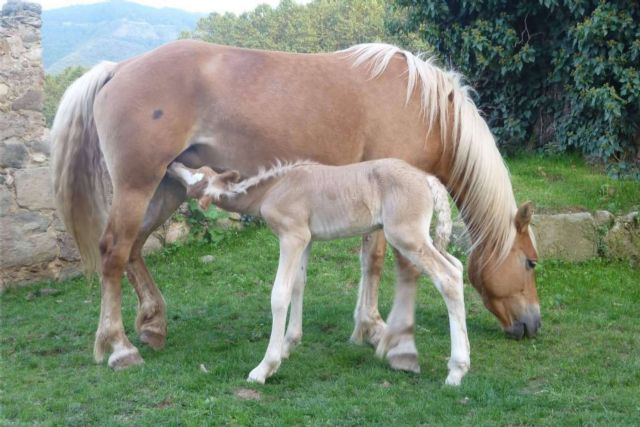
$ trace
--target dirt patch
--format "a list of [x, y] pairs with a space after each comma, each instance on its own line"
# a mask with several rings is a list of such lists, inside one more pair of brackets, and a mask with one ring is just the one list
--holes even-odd
[[261, 400], [262, 397], [260, 392], [251, 389], [239, 388], [234, 391], [234, 395], [238, 398], [244, 400]]

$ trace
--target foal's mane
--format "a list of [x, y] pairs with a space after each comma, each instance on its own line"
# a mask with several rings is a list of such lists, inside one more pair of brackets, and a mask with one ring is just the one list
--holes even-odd
[[245, 193], [250, 189], [259, 185], [269, 180], [285, 175], [293, 169], [301, 166], [318, 164], [319, 163], [309, 160], [299, 160], [292, 162], [284, 162], [280, 160], [276, 160], [275, 164], [268, 169], [261, 167], [256, 175], [246, 178], [239, 182], [232, 184], [224, 194], [225, 196], [231, 197]]
[[[452, 144], [455, 153], [450, 181], [465, 193], [464, 200], [457, 200], [461, 215], [465, 221], [473, 244], [472, 250], [478, 248], [487, 256], [496, 256], [499, 263], [506, 258], [514, 241], [516, 232], [513, 222], [516, 205], [508, 171], [498, 150], [493, 136], [470, 96], [471, 88], [462, 82], [462, 75], [456, 72], [444, 70], [436, 66], [432, 57], [423, 59], [397, 47], [384, 44], [377, 43], [357, 45], [339, 52], [352, 60], [354, 68], [367, 63], [371, 79], [382, 75], [395, 55], [403, 55], [407, 65], [407, 85], [406, 104], [410, 100], [417, 86], [420, 90], [421, 110], [430, 130], [438, 122], [444, 144]], [[452, 106], [453, 118], [448, 114]]]

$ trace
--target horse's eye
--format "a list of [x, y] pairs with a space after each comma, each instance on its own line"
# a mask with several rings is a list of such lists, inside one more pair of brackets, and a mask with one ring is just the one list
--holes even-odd
[[537, 264], [537, 261], [529, 259], [526, 260], [526, 265], [527, 269], [531, 270], [535, 268]]

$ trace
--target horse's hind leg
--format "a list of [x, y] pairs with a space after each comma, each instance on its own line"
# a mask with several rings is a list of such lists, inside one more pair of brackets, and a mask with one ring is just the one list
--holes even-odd
[[126, 270], [129, 280], [136, 292], [138, 299], [138, 307], [135, 328], [141, 340], [156, 350], [163, 348], [166, 342], [167, 328], [165, 302], [160, 292], [146, 266], [142, 254], [142, 248], [150, 234], [167, 220], [183, 201], [185, 197], [185, 190], [182, 186], [172, 179], [165, 177], [156, 191], [147, 209], [141, 230], [132, 248], [128, 265]]
[[415, 323], [415, 304], [417, 285], [417, 281], [420, 275], [420, 271], [394, 248], [394, 253], [396, 261], [396, 290], [392, 309], [387, 319], [387, 325], [382, 339], [378, 347], [378, 351], [387, 351], [387, 359], [391, 367], [395, 369], [419, 373], [420, 369], [414, 335]]
[[386, 240], [381, 230], [364, 236], [362, 242], [360, 258], [361, 268], [361, 277], [359, 285], [359, 290], [356, 308], [354, 314], [355, 327], [351, 337], [352, 342], [360, 344], [366, 339], [373, 347], [377, 345], [385, 329], [385, 324], [378, 311], [378, 291], [386, 247]]
[[[467, 332], [463, 290], [462, 271], [459, 266], [451, 262], [434, 247], [429, 237], [416, 235], [415, 229], [425, 229], [425, 227], [402, 227], [397, 229], [386, 228], [385, 231], [390, 243], [424, 273], [431, 277], [436, 287], [443, 297], [448, 310], [451, 340], [451, 354], [448, 365], [449, 371], [446, 381], [448, 385], [459, 385], [470, 366], [470, 353]], [[378, 350], [379, 354], [385, 354], [386, 348], [379, 346]], [[386, 342], [386, 338], [380, 342]]]
[[[111, 351], [108, 363], [110, 367], [118, 369], [142, 363], [138, 350], [129, 342], [124, 330], [121, 311], [121, 279], [130, 256], [132, 247], [138, 235], [149, 202], [158, 183], [147, 179], [147, 184], [139, 188], [133, 188], [129, 185], [123, 185], [114, 179], [114, 194], [109, 217], [106, 228], [100, 241], [100, 248], [102, 263], [101, 291], [102, 295], [100, 318], [94, 348], [94, 354], [96, 361], [102, 361], [106, 352]], [[132, 176], [131, 182], [135, 182]]]

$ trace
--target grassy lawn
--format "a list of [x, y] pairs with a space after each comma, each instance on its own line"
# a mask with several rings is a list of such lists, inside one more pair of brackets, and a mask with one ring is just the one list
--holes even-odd
[[533, 200], [536, 206], [536, 211], [542, 213], [549, 213], [573, 211], [594, 211], [600, 209], [607, 210], [615, 214], [621, 214], [640, 209], [640, 181], [630, 180], [616, 180], [607, 176], [597, 169], [585, 163], [580, 157], [564, 155], [553, 157], [537, 155], [522, 155], [506, 160], [511, 173], [514, 190], [518, 201]]
[[[309, 281], [305, 295], [304, 337], [300, 346], [263, 387], [244, 382], [248, 373], [262, 359], [270, 331], [269, 294], [277, 263], [277, 241], [267, 229], [254, 227], [230, 233], [215, 247], [196, 244], [168, 248], [148, 258], [151, 271], [159, 283], [168, 304], [169, 336], [166, 349], [158, 353], [142, 345], [132, 332], [135, 313], [135, 297], [130, 287], [125, 285], [124, 318], [133, 343], [139, 347], [146, 362], [142, 367], [116, 372], [92, 361], [92, 344], [99, 311], [99, 288], [80, 279], [5, 292], [1, 297], [0, 425], [119, 425], [126, 426], [251, 424], [267, 425], [640, 425], [640, 309], [639, 272], [625, 263], [590, 262], [579, 265], [548, 261], [539, 265], [538, 286], [543, 311], [543, 329], [537, 338], [519, 342], [507, 340], [469, 285], [466, 289], [469, 334], [472, 351], [472, 368], [459, 389], [443, 386], [450, 343], [445, 303], [429, 283], [422, 281], [417, 308], [417, 343], [421, 356], [422, 374], [416, 375], [392, 371], [374, 356], [372, 348], [349, 344], [358, 280], [358, 239], [315, 244], [309, 267]], [[381, 309], [385, 316], [390, 307], [393, 278], [392, 260], [388, 256], [381, 296]], [[205, 264], [198, 259], [211, 253], [216, 261]], [[37, 290], [54, 287], [58, 293]]]

